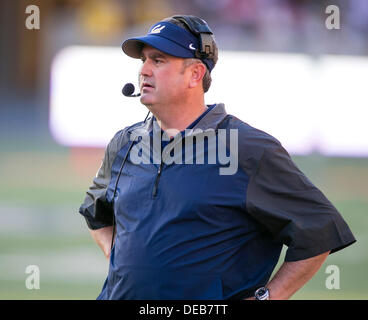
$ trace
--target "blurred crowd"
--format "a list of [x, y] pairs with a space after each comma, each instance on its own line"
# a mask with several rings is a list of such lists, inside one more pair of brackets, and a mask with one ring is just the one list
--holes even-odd
[[[368, 0], [362, 0], [349, 1], [343, 0], [223, 0], [125, 0], [59, 0], [55, 2], [58, 7], [58, 13], [64, 17], [74, 17], [76, 23], [75, 28], [85, 30], [86, 39], [97, 43], [106, 42], [114, 38], [146, 31], [148, 26], [164, 17], [176, 14], [193, 14], [204, 18], [212, 28], [222, 49], [262, 51], [291, 51], [311, 53], [368, 54]], [[340, 30], [328, 30], [325, 25], [328, 14], [325, 9], [330, 5], [336, 5], [339, 9]]]
[[[352, 1], [340, 0], [329, 1], [323, 0], [183, 0], [141, 0], [137, 1], [121, 0], [89, 0], [87, 1], [72, 1], [81, 13], [82, 23], [96, 36], [99, 32], [105, 36], [110, 24], [110, 33], [120, 32], [132, 33], [143, 30], [147, 30], [147, 26], [166, 16], [174, 14], [193, 14], [204, 18], [209, 24], [215, 33], [221, 48], [234, 50], [275, 51], [291, 51], [312, 53], [363, 54], [368, 54], [368, 0], [356, 0]], [[328, 14], [325, 9], [332, 4], [339, 8], [340, 30], [328, 30], [325, 25]]]

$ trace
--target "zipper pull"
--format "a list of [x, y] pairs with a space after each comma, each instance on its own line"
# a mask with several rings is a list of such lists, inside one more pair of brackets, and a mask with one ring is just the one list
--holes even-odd
[[152, 195], [154, 197], [156, 197], [157, 193], [158, 185], [162, 169], [163, 162], [161, 162], [160, 167], [159, 165], [158, 171], [155, 182]]

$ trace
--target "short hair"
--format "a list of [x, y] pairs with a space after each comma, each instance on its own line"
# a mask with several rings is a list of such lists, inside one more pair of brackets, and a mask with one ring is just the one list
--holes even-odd
[[[211, 74], [209, 70], [206, 65], [206, 71], [202, 81], [202, 84], [204, 92], [208, 91], [211, 85], [212, 81]], [[182, 22], [172, 16], [173, 17], [164, 18], [166, 19], [162, 20], [167, 22], [172, 23], [190, 32], [191, 32], [187, 26]], [[213, 58], [209, 59], [213, 61], [214, 65], [215, 66], [218, 60], [218, 48], [217, 44], [213, 35], [211, 35], [211, 37], [212, 43], [211, 43], [214, 50]], [[185, 61], [184, 68], [188, 67], [188, 66], [193, 64], [195, 61], [203, 63], [200, 59], [196, 58], [188, 58], [187, 57], [188, 61]]]

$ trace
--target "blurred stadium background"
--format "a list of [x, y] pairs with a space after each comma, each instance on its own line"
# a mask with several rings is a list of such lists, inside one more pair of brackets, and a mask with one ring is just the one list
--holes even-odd
[[[63, 48], [71, 46], [120, 47], [122, 40], [130, 36], [144, 34], [149, 26], [163, 18], [175, 14], [194, 14], [206, 19], [216, 36], [220, 49], [239, 52], [256, 53], [300, 54], [316, 58], [327, 55], [367, 58], [368, 52], [368, 4], [366, 0], [343, 1], [299, 0], [154, 0], [43, 0], [2, 0], [0, 4], [0, 246], [0, 299], [95, 299], [101, 289], [109, 264], [90, 236], [84, 220], [78, 213], [79, 206], [101, 162], [103, 151], [101, 146], [60, 144], [53, 134], [50, 122], [51, 69], [55, 57]], [[354, 245], [330, 256], [319, 272], [293, 299], [368, 299], [368, 217], [368, 166], [367, 149], [347, 155], [342, 154], [327, 155], [317, 148], [304, 154], [290, 152], [299, 167], [319, 187], [341, 212], [358, 240]], [[340, 8], [341, 30], [327, 30], [325, 26], [325, 8], [332, 3]], [[29, 30], [25, 27], [26, 7], [31, 4], [40, 7], [40, 30]], [[25, 272], [27, 265], [38, 265], [40, 270], [40, 290], [28, 290], [25, 285], [27, 276]], [[325, 273], [327, 265], [338, 265], [340, 272], [340, 290], [329, 290], [324, 283], [329, 275]], [[362, 108], [355, 112], [349, 112], [353, 106], [347, 103], [344, 108], [346, 123], [354, 130], [355, 121], [362, 125], [368, 113]], [[363, 84], [354, 81], [363, 75], [358, 73], [347, 81], [342, 91], [352, 92], [351, 101], [355, 103], [354, 86]], [[274, 97], [272, 108], [283, 108], [283, 94]], [[368, 140], [368, 128], [355, 127], [361, 138]], [[337, 111], [327, 114], [326, 122], [333, 124]], [[367, 107], [367, 96], [360, 93], [359, 104]], [[313, 97], [314, 91], [304, 87], [306, 93]], [[322, 113], [325, 104], [318, 105], [318, 95], [315, 101]], [[94, 121], [85, 113], [85, 123]], [[293, 125], [290, 136], [298, 133]], [[96, 77], [95, 82], [100, 83], [106, 80]], [[91, 65], [91, 77], [97, 66]], [[340, 74], [341, 80], [346, 80], [346, 74]], [[346, 134], [346, 128], [341, 125], [341, 131]], [[255, 105], [248, 110], [250, 116]], [[81, 82], [80, 89], [87, 90]], [[259, 129], [269, 131], [266, 126]], [[296, 109], [299, 101], [294, 101]], [[241, 77], [248, 78], [245, 72]]]

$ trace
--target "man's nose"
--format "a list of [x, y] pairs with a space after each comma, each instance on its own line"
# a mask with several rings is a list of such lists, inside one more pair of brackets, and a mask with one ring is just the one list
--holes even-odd
[[141, 65], [140, 75], [143, 76], [149, 77], [152, 76], [152, 69], [148, 60], [147, 58], [147, 60], [143, 62], [142, 67]]

